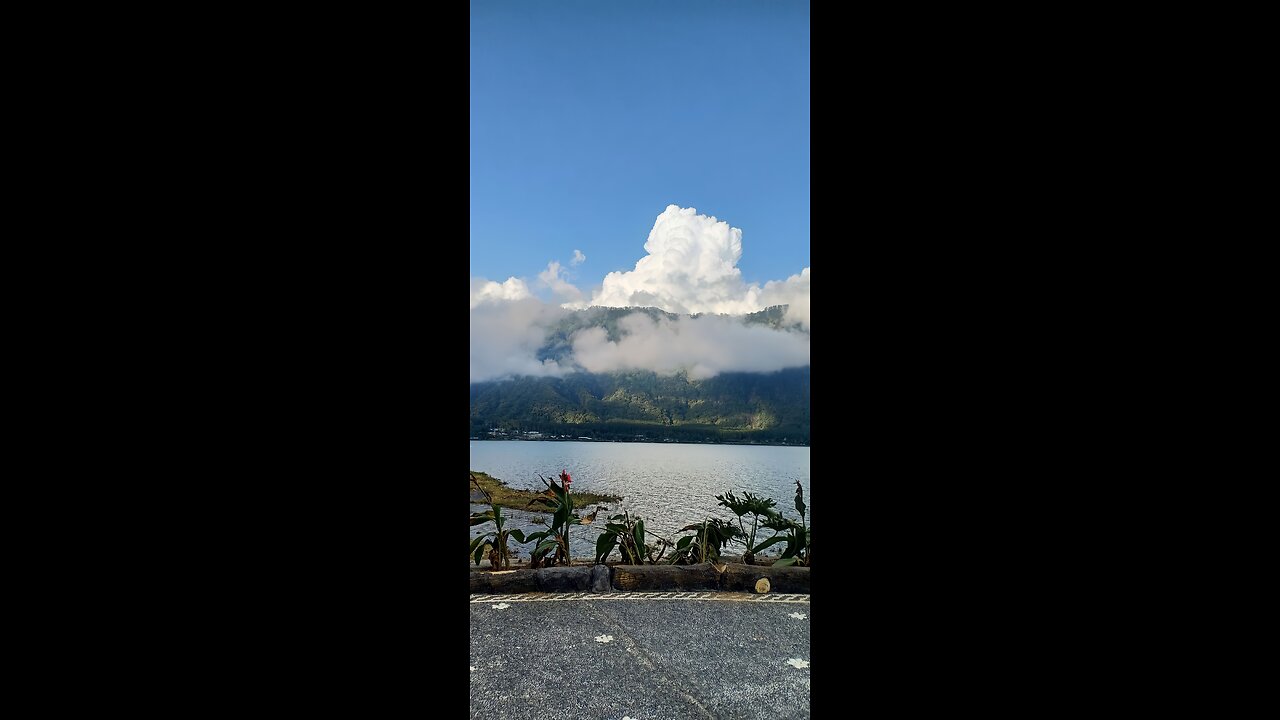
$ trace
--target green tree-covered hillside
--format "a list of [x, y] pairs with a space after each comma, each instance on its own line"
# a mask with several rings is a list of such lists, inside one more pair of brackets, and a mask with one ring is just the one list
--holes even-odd
[[[604, 374], [572, 373], [562, 378], [528, 377], [470, 385], [470, 435], [475, 438], [504, 437], [533, 432], [549, 435], [584, 436], [599, 440], [630, 439], [730, 442], [810, 443], [810, 367], [767, 373], [724, 373], [705, 380], [690, 380], [683, 374], [664, 376], [646, 371]], [[614, 318], [590, 318], [597, 323]]]

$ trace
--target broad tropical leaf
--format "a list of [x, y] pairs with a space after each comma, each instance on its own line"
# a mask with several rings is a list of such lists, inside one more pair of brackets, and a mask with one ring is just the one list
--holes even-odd
[[596, 561], [598, 565], [604, 563], [617, 544], [617, 537], [609, 533], [602, 533], [597, 540], [596, 547]]

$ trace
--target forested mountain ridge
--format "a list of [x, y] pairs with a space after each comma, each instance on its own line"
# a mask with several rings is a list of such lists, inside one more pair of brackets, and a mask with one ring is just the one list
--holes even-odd
[[808, 444], [810, 436], [810, 368], [806, 366], [769, 373], [725, 373], [703, 380], [690, 380], [686, 374], [662, 375], [647, 371], [595, 374], [580, 372], [559, 377], [525, 377], [470, 385], [470, 434], [472, 438], [507, 437], [534, 432], [547, 436], [589, 437], [600, 440], [647, 440], [756, 442]]
[[[523, 376], [470, 384], [470, 436], [477, 439], [546, 436], [611, 440], [655, 440], [808, 444], [810, 427], [810, 369], [808, 365], [769, 372], [707, 372], [707, 368], [658, 373], [651, 369], [588, 373], [583, 367], [560, 376]], [[679, 315], [654, 308], [596, 306], [566, 313], [550, 326], [536, 354], [536, 360], [564, 367], [575, 367], [575, 340], [583, 330], [598, 328], [605, 332], [596, 342], [617, 343], [638, 328], [625, 325], [629, 316], [643, 314], [656, 323], [699, 322], [700, 315]], [[718, 316], [747, 327], [758, 326], [785, 333], [809, 334], [808, 328], [787, 320], [788, 307], [781, 304], [743, 316]], [[697, 325], [685, 325], [684, 331], [695, 335], [704, 331]], [[755, 352], [755, 348], [738, 338], [741, 352]], [[724, 327], [713, 323], [711, 331]]]

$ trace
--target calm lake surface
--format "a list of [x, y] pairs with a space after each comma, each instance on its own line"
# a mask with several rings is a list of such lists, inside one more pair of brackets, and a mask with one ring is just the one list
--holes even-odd
[[[591, 557], [606, 515], [625, 510], [644, 519], [647, 530], [672, 540], [679, 529], [713, 516], [736, 522], [736, 516], [718, 505], [714, 496], [731, 490], [740, 496], [744, 490], [773, 499], [784, 516], [799, 519], [794, 506], [795, 482], [801, 483], [808, 512], [806, 523], [812, 516], [810, 485], [810, 448], [804, 447], [642, 443], [523, 441], [470, 441], [470, 470], [486, 472], [514, 488], [544, 489], [537, 474], [550, 478], [565, 468], [573, 476], [571, 490], [622, 495], [621, 503], [609, 504], [610, 512], [601, 512], [594, 524], [571, 529], [571, 543], [574, 557]], [[515, 521], [510, 525], [527, 531], [539, 529], [532, 514], [503, 511]], [[771, 536], [773, 532], [763, 528], [757, 532], [757, 542]], [[527, 559], [531, 545], [518, 546], [521, 559]], [[492, 529], [492, 524], [473, 528], [472, 537], [485, 529]], [[472, 504], [472, 512], [488, 508]], [[740, 545], [726, 552], [741, 553]], [[585, 515], [595, 507], [582, 508]]]

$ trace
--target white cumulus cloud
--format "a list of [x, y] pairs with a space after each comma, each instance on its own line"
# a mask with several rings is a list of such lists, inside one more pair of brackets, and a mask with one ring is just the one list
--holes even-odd
[[789, 305], [784, 321], [788, 324], [800, 323], [805, 330], [810, 329], [810, 268], [804, 268], [800, 274], [793, 275], [784, 281], [768, 281], [760, 295], [762, 301], [766, 306]]
[[712, 217], [697, 214], [696, 209], [669, 205], [657, 218], [644, 246], [648, 254], [639, 260], [632, 271], [608, 273], [601, 288], [588, 304], [618, 307], [658, 307], [673, 313], [712, 313], [741, 314], [761, 309], [758, 301], [759, 287], [746, 285], [736, 265], [742, 255], [742, 231]]
[[558, 261], [550, 261], [547, 269], [540, 273], [538, 277], [542, 284], [550, 289], [557, 299], [570, 304], [576, 304], [582, 300], [583, 296], [581, 291], [562, 277], [562, 267]]
[[[665, 374], [686, 371], [691, 379], [705, 379], [723, 372], [767, 372], [810, 364], [810, 267], [786, 278], [759, 285], [746, 283], [737, 264], [743, 255], [742, 230], [688, 208], [670, 205], [657, 217], [644, 245], [647, 254], [630, 271], [609, 273], [594, 293], [585, 293], [567, 279], [565, 266], [554, 260], [537, 276], [538, 287], [549, 289], [555, 303], [539, 300], [524, 279], [512, 277], [501, 283], [481, 278], [470, 279], [470, 372], [472, 383], [523, 375], [560, 376], [573, 371], [604, 372], [640, 369]], [[702, 314], [698, 317], [654, 318], [638, 311], [618, 319], [616, 341], [610, 341], [604, 328], [590, 327], [573, 334], [567, 357], [561, 344], [555, 354], [561, 361], [537, 359], [552, 329], [572, 310], [591, 306], [656, 307], [678, 315]], [[718, 315], [741, 315], [785, 304], [784, 330]], [[568, 267], [579, 266], [587, 257], [576, 248]]]
[[470, 307], [474, 308], [483, 303], [516, 300], [532, 297], [527, 285], [522, 279], [511, 277], [501, 284], [481, 278], [470, 278]]
[[632, 271], [608, 273], [599, 291], [590, 300], [574, 306], [599, 305], [617, 307], [656, 307], [677, 314], [746, 314], [779, 304], [791, 304], [786, 320], [790, 323], [797, 322], [809, 330], [809, 268], [783, 281], [770, 281], [764, 288], [744, 281], [737, 265], [743, 255], [742, 230], [712, 216], [701, 215], [694, 209], [669, 205], [657, 218], [644, 245], [647, 255], [638, 261]]

